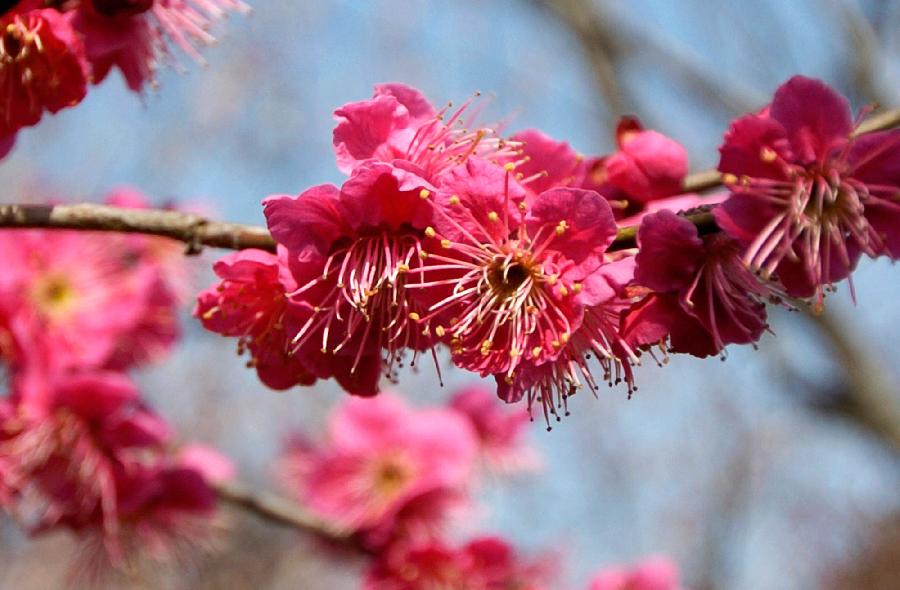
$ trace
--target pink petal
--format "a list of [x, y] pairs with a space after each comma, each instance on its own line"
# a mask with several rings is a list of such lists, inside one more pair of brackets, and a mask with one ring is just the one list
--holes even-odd
[[697, 228], [689, 221], [669, 211], [665, 210], [645, 217], [642, 222], [638, 234], [637, 239], [640, 250], [636, 256], [635, 280], [639, 284], [659, 292], [676, 291], [690, 284], [698, 267], [703, 261], [705, 253], [702, 240], [698, 235]]
[[778, 88], [774, 96], [770, 109], [769, 116], [779, 122], [784, 128], [797, 157], [804, 163], [822, 162], [832, 150], [843, 145], [848, 139], [853, 127], [849, 101], [820, 80], [799, 76], [795, 76]]
[[269, 229], [276, 241], [283, 245], [296, 254], [305, 255], [327, 256], [332, 243], [340, 236], [350, 233], [346, 223], [338, 211], [337, 204], [339, 192], [336, 186], [326, 184], [313, 187], [296, 196], [279, 195], [266, 198], [263, 202], [264, 211]]

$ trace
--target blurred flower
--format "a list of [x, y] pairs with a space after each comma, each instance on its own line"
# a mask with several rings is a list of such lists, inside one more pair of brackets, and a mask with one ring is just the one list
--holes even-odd
[[733, 195], [714, 211], [719, 226], [745, 246], [744, 263], [767, 278], [775, 273], [791, 297], [814, 297], [821, 308], [824, 288], [849, 276], [862, 252], [872, 257], [886, 255], [892, 258], [900, 257], [900, 130], [855, 135], [848, 101], [820, 81], [796, 75], [776, 90], [772, 103], [762, 113], [745, 115], [734, 122], [725, 137], [719, 167]]
[[36, 533], [61, 524], [74, 529], [95, 523], [114, 547], [118, 530], [117, 479], [134, 466], [139, 465], [149, 450], [159, 451], [170, 438], [169, 428], [163, 420], [142, 406], [137, 389], [125, 375], [108, 372], [77, 372], [52, 375], [33, 369], [16, 376], [10, 396], [13, 407], [0, 427], [0, 463], [6, 463], [5, 484], [15, 492], [17, 511], [26, 510], [32, 514], [34, 521], [30, 526]]
[[37, 124], [46, 110], [52, 113], [79, 103], [85, 97], [90, 74], [83, 45], [67, 18], [54, 9], [40, 9], [41, 3], [24, 0], [0, 16], [0, 85], [3, 89], [3, 108], [0, 117], [0, 158], [11, 148], [16, 133], [20, 128]]
[[598, 572], [590, 583], [589, 590], [676, 590], [680, 589], [678, 566], [667, 557], [650, 557], [630, 567], [608, 567]]
[[549, 587], [550, 572], [549, 563], [538, 560], [525, 561], [504, 539], [496, 537], [480, 537], [459, 548], [452, 548], [439, 541], [416, 545], [404, 545], [384, 553], [370, 568], [366, 574], [362, 587], [366, 590], [536, 590]]
[[489, 158], [499, 158], [516, 155], [516, 144], [496, 137], [496, 130], [491, 127], [469, 128], [473, 121], [462, 118], [472, 101], [465, 103], [451, 114], [449, 105], [439, 111], [416, 89], [400, 84], [375, 85], [375, 92], [371, 99], [346, 104], [335, 111], [334, 147], [339, 170], [348, 174], [365, 162], [373, 160], [389, 163], [415, 173], [436, 186], [442, 174], [474, 155]]
[[446, 508], [457, 508], [464, 499], [477, 449], [475, 435], [467, 422], [456, 412], [446, 409], [416, 410], [408, 407], [398, 398], [387, 393], [372, 399], [347, 398], [330, 418], [327, 439], [318, 445], [306, 443], [289, 447], [280, 464], [283, 478], [309, 510], [336, 528], [355, 533], [369, 546], [380, 547], [398, 536], [407, 539], [430, 538], [441, 530], [447, 517]]
[[133, 334], [144, 318], [157, 275], [152, 269], [142, 265], [126, 267], [116, 249], [105, 236], [73, 231], [9, 230], [0, 234], [0, 254], [4, 261], [4, 271], [0, 277], [0, 338], [4, 360], [15, 367], [24, 364], [35, 349], [46, 349], [47, 359], [58, 367], [104, 367], [123, 340]]
[[477, 434], [480, 452], [489, 467], [505, 472], [512, 472], [536, 467], [539, 461], [536, 451], [528, 446], [526, 438], [530, 421], [528, 413], [519, 408], [514, 409], [506, 408], [496, 402], [491, 391], [486, 387], [475, 385], [460, 390], [453, 395], [449, 406], [466, 417]]
[[205, 63], [198, 50], [198, 45], [210, 45], [216, 40], [209, 32], [215, 22], [223, 19], [231, 12], [247, 12], [250, 8], [239, 0], [80, 0], [71, 5], [72, 22], [84, 40], [96, 84], [102, 82], [114, 66], [120, 69], [130, 89], [136, 92], [141, 91], [146, 83], [154, 81], [155, 72], [160, 64], [179, 64], [172, 51], [174, 45], [197, 62]]

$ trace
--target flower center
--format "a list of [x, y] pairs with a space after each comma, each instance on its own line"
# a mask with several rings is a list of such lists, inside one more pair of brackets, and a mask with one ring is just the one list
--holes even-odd
[[518, 291], [528, 278], [533, 276], [532, 269], [522, 262], [516, 261], [510, 261], [504, 257], [495, 261], [488, 270], [487, 275], [488, 282], [494, 292], [504, 298], [508, 298]]
[[153, 6], [154, 0], [92, 0], [93, 7], [100, 14], [107, 17], [126, 16], [130, 16], [142, 13], [147, 11]]
[[71, 310], [77, 299], [77, 293], [70, 281], [64, 275], [52, 274], [41, 278], [33, 285], [30, 295], [33, 303], [43, 316], [58, 317]]
[[22, 33], [15, 24], [9, 23], [0, 38], [2, 41], [2, 51], [0, 51], [0, 55], [7, 58], [10, 61], [17, 59], [21, 53], [26, 43], [22, 37]]
[[374, 466], [373, 481], [373, 489], [376, 494], [381, 497], [390, 497], [396, 495], [406, 484], [412, 478], [412, 471], [410, 467], [401, 461], [399, 457], [387, 457], [380, 461]]

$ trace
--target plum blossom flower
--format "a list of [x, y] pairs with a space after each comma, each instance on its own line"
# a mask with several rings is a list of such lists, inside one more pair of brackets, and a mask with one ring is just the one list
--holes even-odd
[[513, 588], [520, 590], [539, 590], [550, 587], [551, 570], [546, 563], [538, 559], [532, 560], [523, 559], [503, 538], [486, 536], [474, 539], [459, 548], [451, 547], [439, 541], [416, 545], [408, 545], [383, 553], [367, 572], [362, 587], [366, 590], [503, 590]]
[[313, 346], [332, 362], [348, 367], [350, 378], [357, 380], [350, 392], [365, 395], [377, 394], [379, 377], [384, 365], [389, 375], [403, 350], [410, 349], [416, 352], [432, 348], [431, 335], [416, 320], [422, 312], [405, 288], [408, 273], [421, 263], [423, 231], [431, 220], [431, 208], [427, 200], [433, 188], [416, 175], [380, 162], [370, 162], [357, 168], [340, 189], [331, 185], [315, 186], [298, 196], [272, 196], [264, 201], [265, 214], [272, 236], [287, 249], [291, 271], [298, 287], [288, 293], [292, 305], [309, 310], [309, 319], [290, 334], [294, 351]]
[[639, 251], [635, 258], [636, 265], [632, 293], [646, 293], [645, 297], [629, 310], [623, 322], [625, 336], [637, 347], [668, 341], [671, 351], [691, 354], [700, 357], [717, 354], [728, 344], [743, 344], [755, 342], [767, 327], [764, 301], [777, 297], [777, 290], [773, 285], [762, 282], [742, 264], [740, 245], [723, 233], [699, 236], [697, 226], [666, 209], [644, 217], [638, 233]]
[[527, 445], [526, 437], [529, 420], [528, 413], [520, 409], [512, 411], [497, 404], [488, 388], [483, 386], [474, 385], [462, 389], [455, 393], [448, 406], [466, 417], [477, 435], [480, 453], [489, 467], [505, 472], [510, 472], [533, 468], [537, 466], [539, 459], [535, 451]]
[[[427, 301], [428, 313], [422, 320], [429, 321], [436, 336], [448, 340], [455, 365], [484, 375], [494, 375], [502, 386], [499, 392], [507, 401], [517, 401], [527, 389], [529, 408], [537, 398], [542, 402], [545, 418], [556, 414], [555, 406], [569, 394], [567, 345], [582, 323], [586, 301], [597, 306], [613, 295], [611, 289], [595, 287], [593, 282], [605, 280], [599, 270], [605, 264], [604, 252], [617, 233], [609, 204], [597, 192], [559, 187], [526, 199], [525, 191], [510, 177], [511, 165], [502, 168], [473, 157], [446, 175], [436, 198], [435, 228], [426, 229], [426, 265], [410, 272], [423, 274], [423, 281], [409, 281], [406, 289], [419, 290]], [[516, 382], [517, 374], [545, 365], [553, 367], [550, 387], [505, 387]]]
[[517, 144], [497, 137], [497, 130], [491, 127], [467, 128], [472, 124], [463, 117], [472, 101], [467, 102], [453, 112], [450, 106], [438, 110], [416, 89], [400, 84], [377, 84], [372, 99], [345, 104], [334, 112], [336, 124], [333, 141], [339, 170], [348, 174], [365, 161], [375, 160], [393, 164], [416, 173], [431, 183], [436, 184], [443, 173], [472, 156], [495, 159], [515, 156]]
[[66, 17], [54, 9], [37, 9], [29, 2], [20, 2], [15, 8], [0, 16], [0, 86], [3, 98], [0, 119], [0, 157], [12, 147], [15, 134], [20, 128], [37, 124], [45, 111], [53, 113], [79, 103], [85, 96], [90, 75], [83, 44]]
[[17, 511], [29, 513], [32, 531], [37, 532], [58, 526], [65, 526], [74, 529], [90, 525], [102, 532], [111, 550], [115, 550], [119, 528], [117, 486], [122, 473], [139, 464], [148, 451], [160, 451], [171, 435], [167, 424], [140, 403], [138, 390], [124, 375], [110, 372], [81, 372], [49, 374], [32, 366], [30, 370], [16, 376], [10, 398], [14, 412], [8, 412], [0, 428], [0, 464], [4, 464], [4, 485], [15, 493]]
[[198, 63], [205, 63], [197, 46], [211, 45], [216, 39], [209, 31], [215, 23], [233, 12], [247, 12], [250, 8], [240, 0], [80, 0], [72, 10], [72, 23], [84, 39], [87, 56], [91, 64], [95, 83], [101, 82], [114, 67], [120, 69], [130, 89], [139, 93], [147, 82], [154, 82], [155, 72], [161, 64], [173, 64], [180, 67], [173, 51], [173, 45]]
[[770, 105], [762, 113], [745, 115], [734, 122], [725, 137], [719, 167], [733, 194], [715, 212], [719, 226], [745, 246], [744, 264], [766, 277], [776, 275], [791, 297], [814, 297], [817, 308], [822, 306], [824, 288], [849, 276], [862, 253], [872, 256], [898, 257], [900, 193], [897, 162], [900, 157], [900, 130], [855, 135], [848, 101], [822, 82], [797, 75], [778, 88]]
[[328, 437], [322, 444], [291, 447], [281, 463], [287, 481], [304, 505], [317, 516], [339, 529], [356, 533], [368, 544], [378, 546], [393, 538], [429, 538], [439, 531], [447, 517], [446, 509], [456, 507], [468, 483], [476, 452], [475, 436], [465, 419], [448, 409], [414, 410], [392, 395], [383, 394], [373, 399], [348, 398], [329, 419]]
[[65, 231], [13, 230], [0, 234], [0, 250], [5, 266], [0, 281], [0, 351], [13, 367], [25, 363], [31, 351], [38, 348], [45, 349], [50, 360], [59, 367], [104, 367], [123, 338], [133, 330], [145, 313], [145, 295], [156, 275], [142, 267], [126, 268], [117, 252], [99, 235]]
[[651, 557], [631, 566], [625, 567], [617, 566], [605, 568], [596, 573], [589, 586], [589, 590], [680, 590], [678, 566], [668, 558], [660, 556], [661, 557]]
[[286, 389], [295, 385], [311, 385], [317, 379], [301, 361], [301, 357], [290, 353], [286, 316], [290, 313], [287, 296], [296, 286], [286, 268], [286, 251], [281, 249], [279, 255], [259, 250], [250, 249], [229, 254], [216, 262], [213, 268], [221, 282], [200, 294], [194, 314], [208, 330], [225, 336], [238, 337], [238, 354], [248, 353], [250, 357], [249, 365], [255, 368], [262, 382], [274, 389]]

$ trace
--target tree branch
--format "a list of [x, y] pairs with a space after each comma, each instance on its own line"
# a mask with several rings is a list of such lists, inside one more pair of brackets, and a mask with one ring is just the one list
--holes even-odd
[[[215, 221], [193, 214], [170, 210], [122, 208], [97, 204], [46, 205], [20, 204], [16, 205], [0, 205], [0, 228], [37, 228], [148, 234], [174, 239], [186, 244], [188, 254], [198, 254], [204, 246], [237, 250], [255, 248], [274, 252], [277, 245], [265, 227]], [[873, 115], [860, 125], [854, 135], [900, 127], [900, 107]], [[722, 186], [721, 174], [714, 170], [706, 170], [686, 176], [682, 192], [703, 192]], [[636, 226], [619, 228], [618, 235], [609, 250], [616, 251], [635, 247]], [[706, 210], [685, 216], [699, 227], [701, 234], [715, 232], [717, 228], [711, 214]]]
[[352, 538], [350, 534], [344, 531], [340, 531], [310, 514], [291, 501], [267, 492], [258, 492], [246, 484], [238, 482], [215, 483], [216, 492], [221, 500], [242, 510], [252, 513], [269, 522], [313, 533], [337, 542], [352, 543]]

